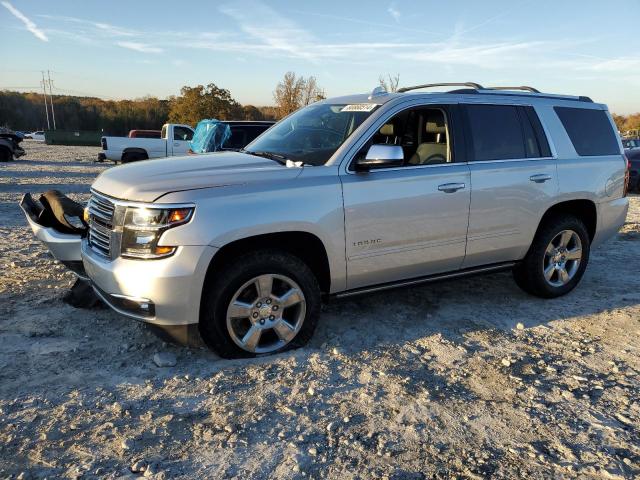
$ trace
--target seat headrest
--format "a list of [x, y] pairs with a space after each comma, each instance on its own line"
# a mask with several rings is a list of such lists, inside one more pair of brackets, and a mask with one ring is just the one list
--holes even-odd
[[394, 125], [391, 123], [387, 123], [380, 128], [379, 133], [382, 135], [389, 136], [393, 136], [394, 134]]
[[427, 133], [446, 133], [446, 129], [443, 116], [433, 116], [428, 118], [425, 124], [425, 128]]

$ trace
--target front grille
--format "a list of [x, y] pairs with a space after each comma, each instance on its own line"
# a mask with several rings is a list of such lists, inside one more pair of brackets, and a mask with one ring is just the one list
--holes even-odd
[[112, 232], [114, 228], [113, 222], [115, 206], [108, 198], [93, 192], [88, 203], [89, 225], [88, 243], [91, 248], [98, 253], [106, 257], [111, 258]]

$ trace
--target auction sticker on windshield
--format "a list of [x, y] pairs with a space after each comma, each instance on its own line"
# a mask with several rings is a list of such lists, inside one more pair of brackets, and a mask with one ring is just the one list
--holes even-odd
[[342, 112], [370, 112], [377, 107], [377, 104], [374, 104], [366, 103], [364, 104], [353, 104], [347, 105], [340, 110]]

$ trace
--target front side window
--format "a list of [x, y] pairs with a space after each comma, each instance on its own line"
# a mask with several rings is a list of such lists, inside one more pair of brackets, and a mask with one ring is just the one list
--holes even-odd
[[530, 138], [529, 142], [525, 141], [517, 107], [506, 105], [492, 105], [470, 104], [466, 106], [469, 131], [468, 138], [470, 142], [470, 161], [477, 161], [519, 159], [527, 157], [526, 149], [531, 149], [531, 153], [535, 153], [537, 147]]
[[565, 107], [553, 107], [556, 113], [560, 119], [568, 135], [571, 140], [578, 155], [583, 156], [616, 155], [620, 153], [617, 136], [605, 111], [601, 110]]
[[268, 131], [246, 147], [246, 153], [259, 153], [302, 162], [311, 165], [324, 165], [361, 123], [370, 115], [377, 105], [365, 104], [353, 105], [318, 103], [299, 110], [281, 121]]
[[447, 113], [442, 107], [421, 107], [405, 110], [391, 117], [365, 144], [359, 151], [354, 160], [365, 157], [371, 145], [397, 145], [402, 147], [404, 159], [402, 166], [432, 165], [449, 163], [453, 161], [450, 145], [450, 127]]

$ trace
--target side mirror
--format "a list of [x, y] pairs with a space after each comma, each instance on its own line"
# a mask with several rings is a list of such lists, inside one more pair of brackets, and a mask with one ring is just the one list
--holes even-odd
[[404, 161], [404, 153], [402, 147], [398, 145], [374, 144], [369, 149], [365, 157], [357, 160], [355, 166], [356, 171], [368, 171], [372, 169], [390, 167], [395, 167], [402, 166]]

